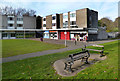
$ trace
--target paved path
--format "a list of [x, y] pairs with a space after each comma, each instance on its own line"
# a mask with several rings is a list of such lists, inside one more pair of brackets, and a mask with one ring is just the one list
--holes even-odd
[[[74, 41], [67, 41], [67, 43], [68, 47], [60, 49], [53, 50], [49, 50], [45, 51], [32, 53], [20, 55], [9, 57], [3, 58], [0, 58], [0, 61], [2, 59], [2, 62], [0, 62], [1, 63], [14, 61], [18, 60], [27, 59], [25, 58], [35, 57], [43, 55], [51, 54], [55, 53], [62, 52], [70, 50], [72, 50], [76, 49], [81, 48], [85, 45], [89, 46], [95, 44], [100, 44], [113, 41], [115, 40], [103, 40], [105, 41], [101, 41], [87, 42], [77, 42], [77, 45], [74, 45]], [[64, 44], [64, 40], [54, 40], [44, 39], [44, 42], [52, 43], [59, 44]], [[38, 40], [39, 42], [39, 39], [31, 39], [34, 40]]]

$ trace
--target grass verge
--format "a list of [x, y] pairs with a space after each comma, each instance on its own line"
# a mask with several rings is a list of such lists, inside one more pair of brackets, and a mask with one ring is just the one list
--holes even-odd
[[[115, 42], [111, 42], [103, 44], [105, 48], [105, 52], [107, 56], [107, 59], [103, 61], [97, 62], [93, 65], [80, 72], [75, 76], [71, 77], [65, 77], [59, 76], [53, 68], [53, 64], [56, 60], [67, 57], [70, 54], [81, 51], [81, 49], [78, 49], [64, 52], [41, 56], [39, 57], [30, 58], [22, 60], [12, 62], [4, 63], [2, 64], [3, 70], [2, 68], [3, 73], [1, 74], [3, 74], [2, 78], [5, 79], [31, 79], [29, 78], [36, 79], [67, 79], [117, 79], [118, 77], [118, 41], [113, 41]], [[91, 48], [90, 46], [89, 48]], [[120, 74], [119, 75], [120, 77]]]
[[8, 40], [2, 40], [2, 57], [8, 57], [18, 55], [30, 53], [42, 51], [49, 50], [58, 49], [66, 47], [63, 45], [54, 44], [46, 43], [40, 41], [36, 41], [27, 39], [10, 39]]

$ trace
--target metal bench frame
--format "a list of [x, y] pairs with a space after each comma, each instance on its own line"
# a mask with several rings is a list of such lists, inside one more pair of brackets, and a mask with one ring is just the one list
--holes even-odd
[[64, 64], [65, 62], [65, 66], [64, 70], [68, 70], [69, 72], [73, 72], [72, 69], [73, 68], [71, 68], [75, 61], [80, 60], [85, 61], [86, 64], [88, 64], [88, 59], [90, 56], [90, 55], [89, 51], [85, 50], [87, 51], [84, 51], [77, 53], [69, 55], [69, 58], [65, 59]]

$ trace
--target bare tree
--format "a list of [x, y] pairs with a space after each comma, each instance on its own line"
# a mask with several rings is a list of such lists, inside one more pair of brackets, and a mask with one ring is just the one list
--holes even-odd
[[17, 15], [21, 16], [25, 15], [30, 16], [34, 16], [36, 12], [36, 11], [30, 9], [26, 10], [25, 8], [15, 8], [17, 9], [10, 7], [6, 6], [2, 8], [0, 6], [0, 14], [5, 15]]

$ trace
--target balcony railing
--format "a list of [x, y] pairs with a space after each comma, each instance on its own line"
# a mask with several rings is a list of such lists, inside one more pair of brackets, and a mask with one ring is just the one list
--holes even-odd
[[9, 29], [15, 29], [15, 27], [6, 27]]
[[23, 24], [23, 21], [17, 21], [17, 24]]
[[14, 20], [8, 20], [8, 24], [11, 23], [13, 24], [14, 22]]
[[17, 29], [23, 29], [23, 27], [17, 27]]

